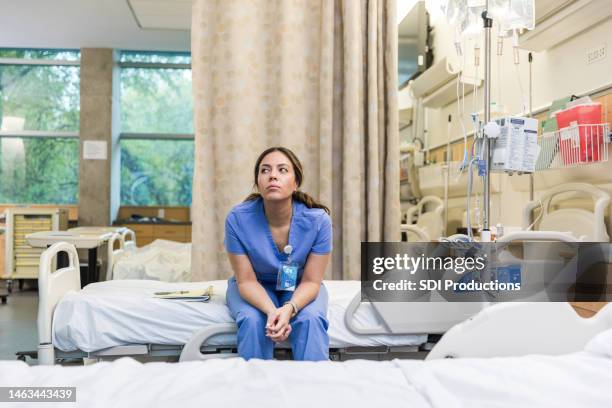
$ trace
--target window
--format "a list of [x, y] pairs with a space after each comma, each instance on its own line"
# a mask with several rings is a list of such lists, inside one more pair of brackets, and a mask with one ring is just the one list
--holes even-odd
[[121, 205], [158, 206], [190, 206], [194, 156], [193, 125], [190, 55], [185, 53], [174, 53], [123, 51], [120, 56], [121, 124], [120, 146], [121, 150]]
[[78, 200], [78, 181], [79, 153], [78, 138], [26, 137], [21, 138], [4, 137], [0, 139], [0, 149], [2, 182], [0, 186], [0, 202], [4, 203], [33, 204], [76, 204]]
[[78, 51], [58, 50], [0, 49], [0, 180], [0, 203], [16, 204], [76, 204], [78, 200], [78, 189], [79, 85], [79, 65], [80, 55]]
[[191, 71], [186, 69], [164, 69], [122, 68], [120, 73], [121, 87], [121, 131], [129, 133], [178, 133], [189, 134], [193, 133], [192, 114]]
[[194, 144], [192, 140], [122, 140], [121, 145], [121, 202], [131, 205], [153, 205], [190, 206], [193, 168]]

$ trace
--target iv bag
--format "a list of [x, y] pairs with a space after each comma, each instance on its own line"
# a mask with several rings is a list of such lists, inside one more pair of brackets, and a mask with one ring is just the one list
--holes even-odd
[[431, 15], [441, 15], [451, 27], [461, 27], [464, 23], [467, 5], [468, 0], [426, 0], [426, 8]]
[[466, 15], [465, 12], [467, 4], [466, 5], [467, 0], [443, 0], [441, 3], [441, 10], [449, 24], [456, 27], [462, 25]]
[[522, 29], [533, 30], [535, 26], [535, 0], [489, 0], [489, 12], [494, 20], [498, 21], [500, 26], [500, 30], [505, 31], [519, 30]]
[[462, 24], [461, 31], [463, 35], [469, 38], [475, 38], [482, 32], [483, 28], [483, 23], [482, 14], [486, 7], [486, 1], [478, 0], [467, 0], [467, 12]]

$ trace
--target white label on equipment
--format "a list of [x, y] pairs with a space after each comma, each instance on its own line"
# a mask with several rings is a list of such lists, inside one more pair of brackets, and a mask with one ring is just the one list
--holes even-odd
[[541, 148], [537, 142], [537, 133], [526, 133], [525, 153], [524, 156], [522, 166], [521, 166], [523, 171], [534, 172], [536, 164]]
[[570, 122], [570, 126], [560, 130], [560, 139], [563, 141], [571, 140], [571, 148], [575, 148], [579, 147], [579, 128], [576, 122]]
[[84, 141], [83, 146], [83, 159], [96, 160], [107, 160], [107, 141]]

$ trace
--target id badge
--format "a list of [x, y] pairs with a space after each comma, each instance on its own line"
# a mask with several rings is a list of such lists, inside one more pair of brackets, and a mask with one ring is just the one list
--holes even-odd
[[295, 291], [297, 283], [298, 267], [297, 263], [283, 262], [280, 267], [278, 272], [277, 279], [276, 290], [291, 291]]

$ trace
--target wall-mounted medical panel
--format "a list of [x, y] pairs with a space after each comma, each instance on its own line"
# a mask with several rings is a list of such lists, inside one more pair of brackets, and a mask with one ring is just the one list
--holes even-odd
[[460, 80], [459, 89], [463, 89], [462, 85], [465, 85], [465, 93], [466, 95], [472, 92], [475, 86], [480, 87], [483, 79], [471, 77], [459, 71], [455, 64], [445, 58], [443, 58], [414, 80], [410, 85], [410, 90], [416, 98], [422, 98], [423, 106], [429, 108], [441, 108], [457, 100], [458, 88], [457, 80]]
[[520, 47], [532, 51], [540, 52], [551, 48], [575, 36], [581, 32], [594, 26], [612, 16], [612, 8], [609, 0], [541, 0], [536, 3], [536, 25], [534, 30], [526, 31], [520, 38]]
[[[451, 162], [448, 171], [445, 163], [441, 163], [424, 166], [418, 169], [418, 176], [420, 192], [423, 196], [432, 195], [440, 197], [444, 197], [446, 181], [448, 178], [448, 197], [466, 197], [468, 184], [468, 170], [460, 171], [460, 162]], [[491, 193], [497, 193], [501, 192], [501, 174], [491, 174]], [[474, 168], [473, 173], [472, 194], [475, 195], [482, 192], [482, 184]]]
[[[612, 162], [608, 161], [589, 165], [570, 168], [565, 168], [536, 172], [534, 176], [534, 185], [536, 190], [546, 190], [563, 183], [578, 182], [586, 182], [592, 184], [612, 184]], [[512, 176], [510, 179], [513, 190], [518, 191], [529, 191], [529, 177], [524, 177]], [[612, 153], [608, 145], [608, 154]]]

